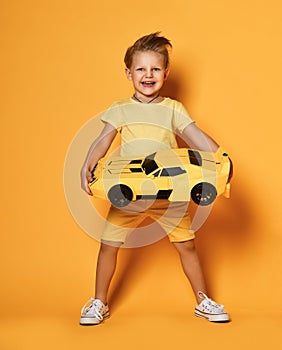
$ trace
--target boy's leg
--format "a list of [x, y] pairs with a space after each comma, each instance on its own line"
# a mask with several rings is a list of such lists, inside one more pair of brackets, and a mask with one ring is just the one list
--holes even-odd
[[195, 246], [194, 239], [183, 242], [173, 242], [173, 244], [180, 256], [181, 261], [183, 269], [185, 274], [189, 280], [194, 293], [198, 304], [201, 302], [201, 298], [199, 297], [198, 292], [200, 291], [206, 294], [206, 288], [205, 281], [203, 273], [197, 252]]
[[198, 304], [201, 300], [198, 293], [200, 291], [206, 294], [206, 286], [204, 276], [194, 242], [195, 234], [193, 230], [187, 228], [191, 227], [191, 222], [188, 210], [189, 202], [171, 202], [163, 215], [158, 218], [158, 221], [163, 228], [168, 234], [170, 240], [178, 252], [179, 253], [183, 269], [185, 274], [189, 280]]
[[109, 242], [109, 245], [102, 241], [100, 248], [97, 264], [96, 271], [95, 299], [100, 299], [106, 306], [107, 302], [107, 298], [108, 290], [116, 268], [117, 256], [121, 243], [117, 243]]
[[100, 248], [97, 264], [96, 271], [96, 277], [95, 300], [91, 297], [86, 303], [81, 310], [80, 325], [96, 325], [100, 323], [105, 319], [110, 316], [109, 309], [107, 302], [107, 296], [109, 287], [114, 273], [116, 268], [117, 255], [119, 248], [122, 243], [110, 242], [102, 242]]
[[191, 284], [193, 290], [198, 304], [195, 309], [194, 312], [196, 316], [206, 319], [212, 322], [227, 322], [230, 320], [230, 316], [228, 314], [225, 310], [223, 305], [218, 304], [211, 299], [207, 297], [206, 292], [206, 287], [204, 278], [202, 270], [194, 242], [194, 239], [181, 242], [175, 242], [173, 243], [178, 252], [180, 256], [183, 268], [184, 271]]

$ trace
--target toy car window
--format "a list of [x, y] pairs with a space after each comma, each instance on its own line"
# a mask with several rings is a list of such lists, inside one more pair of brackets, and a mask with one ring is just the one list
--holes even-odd
[[160, 175], [161, 176], [169, 176], [169, 174], [167, 170], [168, 169], [163, 169]]
[[142, 164], [142, 169], [145, 171], [146, 175], [147, 175], [151, 173], [159, 168], [157, 164], [154, 160], [147, 157], [146, 157]]
[[173, 167], [169, 168], [164, 168], [162, 171], [160, 176], [175, 176], [185, 173], [186, 171], [179, 167]]
[[202, 166], [202, 158], [199, 152], [194, 150], [188, 150], [189, 160], [190, 158], [190, 163], [194, 165]]

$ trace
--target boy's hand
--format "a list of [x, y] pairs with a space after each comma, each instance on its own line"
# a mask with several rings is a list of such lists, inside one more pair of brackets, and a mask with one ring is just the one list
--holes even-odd
[[92, 177], [91, 171], [87, 168], [83, 167], [81, 171], [81, 188], [89, 195], [93, 196], [93, 194], [90, 189], [88, 185], [91, 182], [93, 178]]
[[105, 123], [105, 126], [101, 133], [98, 137], [92, 144], [88, 152], [87, 156], [80, 173], [81, 179], [81, 188], [89, 195], [94, 196], [90, 189], [88, 185], [93, 179], [91, 172], [94, 168], [97, 163], [98, 163], [99, 159], [103, 157], [106, 153], [117, 133], [117, 130], [111, 124]]

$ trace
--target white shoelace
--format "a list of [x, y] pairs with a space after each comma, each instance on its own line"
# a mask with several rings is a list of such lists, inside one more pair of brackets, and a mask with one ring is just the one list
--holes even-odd
[[216, 302], [209, 298], [208, 298], [206, 294], [200, 291], [199, 290], [198, 295], [198, 296], [209, 304], [212, 308], [216, 308], [218, 312], [219, 311], [223, 311], [224, 310], [224, 306], [216, 303]]
[[103, 316], [101, 312], [102, 308], [103, 310], [103, 305], [101, 301], [96, 299], [90, 298], [81, 309], [81, 315], [84, 316], [88, 314], [93, 317], [93, 316], [100, 320], [103, 320]]

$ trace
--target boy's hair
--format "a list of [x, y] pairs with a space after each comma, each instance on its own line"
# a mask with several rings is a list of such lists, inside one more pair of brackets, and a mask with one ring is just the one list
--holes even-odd
[[127, 49], [124, 59], [124, 62], [127, 68], [130, 68], [131, 66], [134, 54], [139, 51], [152, 51], [157, 52], [163, 55], [164, 59], [165, 68], [167, 68], [169, 64], [169, 55], [168, 48], [172, 48], [172, 45], [168, 39], [162, 36], [159, 36], [160, 32], [156, 32], [142, 37], [137, 40], [134, 44]]

